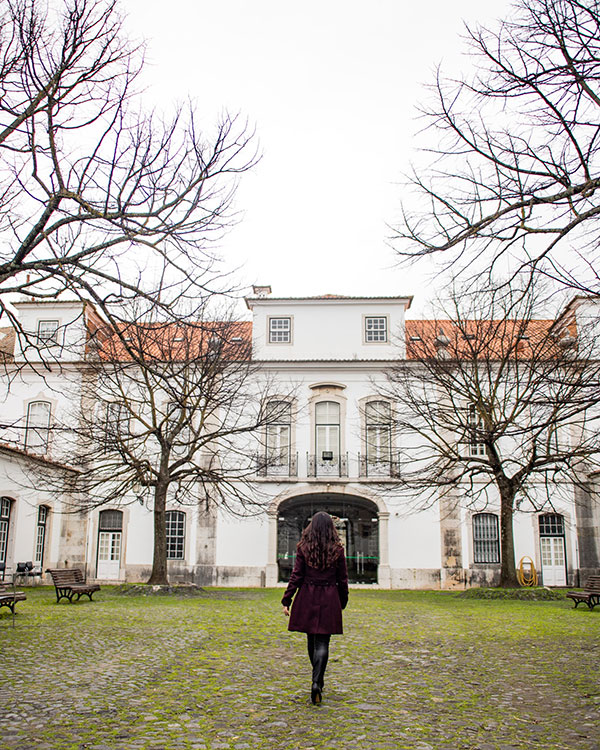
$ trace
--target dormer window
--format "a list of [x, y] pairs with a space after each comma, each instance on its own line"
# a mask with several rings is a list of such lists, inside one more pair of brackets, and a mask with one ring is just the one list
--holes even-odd
[[375, 317], [365, 317], [365, 343], [387, 343], [388, 339], [388, 333], [387, 316], [379, 316]]
[[269, 320], [269, 343], [291, 343], [292, 323], [290, 317], [271, 317]]
[[38, 320], [37, 335], [39, 344], [43, 346], [54, 346], [58, 345], [59, 329], [59, 320]]

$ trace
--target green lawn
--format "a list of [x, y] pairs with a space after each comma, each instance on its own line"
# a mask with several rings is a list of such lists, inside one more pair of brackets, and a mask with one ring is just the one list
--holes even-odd
[[121, 596], [108, 586], [94, 596], [98, 601], [56, 605], [52, 588], [27, 588], [28, 600], [19, 604], [14, 630], [6, 608], [0, 618], [0, 648], [2, 660], [0, 747], [6, 750], [164, 748], [312, 749], [383, 748], [508, 750], [514, 748], [586, 750], [600, 747], [599, 707], [600, 610], [572, 609], [569, 601], [526, 602], [505, 600], [468, 600], [451, 593], [353, 590], [345, 617], [345, 635], [333, 637], [322, 706], [310, 705], [310, 678], [304, 635], [288, 633], [279, 605], [281, 590], [210, 589], [198, 597]]

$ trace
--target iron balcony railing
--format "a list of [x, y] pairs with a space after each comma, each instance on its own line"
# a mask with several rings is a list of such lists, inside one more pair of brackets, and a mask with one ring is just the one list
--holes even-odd
[[348, 477], [348, 454], [334, 455], [333, 451], [323, 451], [319, 454], [307, 454], [307, 477]]
[[300, 467], [297, 452], [292, 452], [288, 455], [273, 457], [264, 454], [257, 456], [257, 473], [259, 477], [275, 478], [280, 477], [295, 478], [299, 476], [310, 478], [321, 478], [325, 479], [333, 477], [342, 478], [352, 477], [378, 479], [391, 479], [400, 477], [400, 462], [398, 454], [393, 454], [387, 459], [374, 459], [359, 453], [351, 456], [347, 453], [335, 456], [332, 452], [324, 451], [320, 454], [306, 454], [306, 464]]
[[358, 457], [359, 477], [384, 478], [392, 478], [399, 477], [400, 473], [400, 463], [398, 455], [391, 455], [386, 459], [374, 459], [359, 453]]
[[258, 457], [258, 463], [257, 472], [260, 477], [297, 477], [298, 473], [298, 453], [291, 453], [285, 456], [279, 456], [275, 457], [264, 455]]

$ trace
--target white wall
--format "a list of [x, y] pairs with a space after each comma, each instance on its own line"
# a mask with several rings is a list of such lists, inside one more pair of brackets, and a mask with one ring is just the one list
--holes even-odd
[[[268, 298], [248, 298], [247, 303], [253, 312], [253, 347], [254, 357], [259, 360], [379, 360], [392, 359], [404, 354], [404, 313], [410, 302], [410, 298], [344, 299], [272, 299]], [[364, 316], [388, 318], [388, 343], [366, 343], [364, 339]], [[269, 343], [269, 317], [290, 317], [292, 321], [292, 343]]]

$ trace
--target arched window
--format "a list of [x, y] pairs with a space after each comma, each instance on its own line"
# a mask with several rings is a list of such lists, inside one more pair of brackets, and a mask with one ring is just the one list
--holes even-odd
[[48, 449], [51, 403], [43, 401], [36, 401], [29, 403], [27, 413], [25, 439], [25, 448], [35, 453], [45, 454]]
[[185, 513], [180, 511], [168, 511], [165, 513], [166, 535], [166, 553], [167, 559], [184, 559], [185, 547]]
[[389, 463], [390, 459], [391, 435], [391, 411], [390, 404], [385, 401], [372, 401], [366, 404], [365, 412], [366, 432], [366, 452], [368, 464], [376, 464], [382, 462]]
[[36, 534], [36, 540], [34, 554], [34, 561], [37, 566], [41, 567], [44, 563], [44, 559], [46, 536], [48, 517], [49, 511], [49, 507], [41, 504], [38, 508], [38, 512]]
[[498, 515], [490, 513], [480, 513], [472, 517], [473, 533], [474, 563], [498, 563], [500, 559], [499, 532]]
[[329, 460], [338, 461], [340, 453], [340, 405], [332, 401], [323, 401], [317, 403], [315, 409], [315, 441], [317, 461]]

